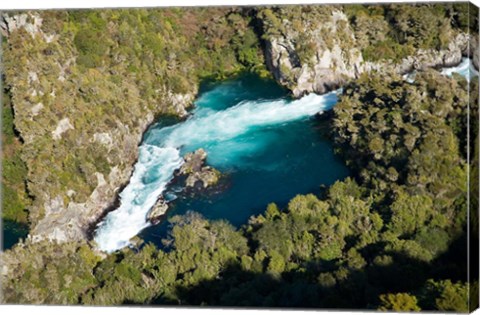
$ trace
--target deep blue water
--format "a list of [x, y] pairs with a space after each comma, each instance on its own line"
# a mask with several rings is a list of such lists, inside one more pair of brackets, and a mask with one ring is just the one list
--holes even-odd
[[[195, 103], [195, 108], [188, 119], [169, 126], [161, 123], [154, 125], [145, 133], [143, 142], [139, 149], [139, 158], [129, 183], [120, 195], [121, 203], [119, 208], [109, 213], [96, 231], [95, 240], [102, 250], [113, 251], [128, 245], [130, 239], [141, 231], [141, 237], [148, 241], [159, 241], [158, 235], [165, 236], [166, 220], [158, 226], [150, 227], [145, 217], [161, 193], [168, 199], [177, 198], [170, 205], [168, 216], [183, 214], [189, 210], [198, 212], [210, 219], [224, 219], [237, 226], [247, 223], [249, 217], [263, 212], [270, 201], [282, 206], [295, 195], [320, 191], [320, 185], [328, 185], [347, 176], [348, 172], [344, 164], [334, 154], [328, 139], [318, 130], [323, 125], [314, 116], [318, 113], [332, 108], [337, 103], [337, 91], [322, 95], [311, 94], [294, 101], [275, 82], [248, 75], [205, 88]], [[182, 187], [168, 187], [175, 171], [183, 164], [183, 155], [202, 147], [208, 154], [207, 163], [224, 174], [226, 189], [218, 194], [201, 194], [191, 198], [178, 191]]]
[[[216, 141], [195, 142], [181, 149], [182, 154], [203, 147], [208, 153], [207, 163], [216, 168], [225, 176], [226, 189], [218, 193], [197, 194], [193, 197], [177, 193], [179, 187], [172, 186], [163, 193], [167, 196], [179, 195], [179, 198], [170, 203], [169, 217], [192, 211], [198, 212], [208, 219], [223, 219], [238, 227], [247, 222], [250, 216], [263, 213], [270, 202], [274, 202], [281, 206], [285, 206], [289, 200], [298, 194], [319, 193], [321, 185], [332, 185], [336, 180], [348, 177], [348, 171], [342, 160], [334, 154], [330, 140], [319, 130], [326, 128], [327, 121], [320, 121], [310, 114], [297, 119], [264, 126], [257, 126], [242, 134], [232, 138]], [[256, 101], [259, 109], [264, 104], [281, 99], [287, 99], [286, 93], [273, 81], [260, 79], [253, 76], [246, 76], [233, 81], [221, 83], [203, 92], [196, 103], [197, 111], [206, 108], [222, 111], [247, 101]], [[160, 240], [165, 237], [169, 224], [166, 219], [158, 225], [148, 227], [139, 234], [144, 240], [159, 244]], [[153, 129], [161, 129], [161, 124]]]
[[[139, 148], [139, 160], [129, 184], [121, 193], [121, 206], [106, 217], [97, 230], [95, 239], [102, 250], [113, 251], [128, 245], [130, 238], [138, 234], [147, 241], [152, 241], [158, 244], [161, 238], [166, 236], [168, 225], [167, 219], [157, 226], [149, 226], [145, 219], [146, 214], [160, 194], [179, 197], [170, 204], [169, 217], [191, 210], [199, 212], [209, 219], [224, 219], [237, 226], [246, 223], [249, 217], [263, 212], [269, 202], [274, 202], [283, 207], [294, 195], [320, 191], [320, 185], [329, 185], [349, 174], [342, 161], [334, 155], [329, 140], [318, 131], [327, 127], [324, 122], [316, 121], [313, 116], [319, 111], [327, 110], [334, 106], [337, 100], [335, 92], [324, 95], [309, 95], [299, 100], [290, 100], [283, 89], [274, 82], [253, 76], [245, 76], [237, 79], [204, 87], [192, 115], [187, 121], [168, 126], [163, 123], [157, 123], [148, 130], [144, 142]], [[208, 163], [223, 172], [227, 189], [218, 194], [205, 194], [191, 198], [177, 192], [177, 187], [167, 187], [175, 171], [183, 162], [182, 155], [201, 147], [207, 150]], [[5, 249], [12, 247], [21, 238], [26, 238], [28, 228], [8, 221], [3, 224], [3, 244]], [[443, 69], [442, 73], [449, 76], [455, 71], [468, 79], [479, 74], [472, 66], [470, 60], [466, 59], [459, 66]]]
[[3, 244], [2, 245], [4, 250], [9, 249], [15, 245], [19, 240], [27, 237], [28, 233], [28, 227], [22, 224], [7, 220], [2, 221], [2, 228], [3, 232], [2, 239]]

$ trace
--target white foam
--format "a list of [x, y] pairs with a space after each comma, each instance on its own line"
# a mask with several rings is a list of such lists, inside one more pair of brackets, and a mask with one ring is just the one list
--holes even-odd
[[[301, 119], [332, 108], [337, 103], [337, 95], [341, 90], [322, 95], [310, 94], [298, 100], [290, 101], [283, 99], [271, 101], [255, 101], [241, 102], [235, 106], [222, 110], [217, 110], [223, 106], [199, 106], [194, 114], [187, 121], [168, 127], [150, 130], [147, 134], [144, 143], [140, 146], [139, 159], [136, 165], [130, 182], [120, 195], [121, 206], [108, 214], [97, 230], [95, 240], [101, 250], [112, 252], [129, 245], [129, 240], [150, 224], [146, 221], [146, 215], [157, 199], [164, 191], [166, 186], [173, 177], [173, 172], [184, 163], [179, 150], [191, 151], [197, 148], [225, 144], [222, 148], [231, 150], [234, 156], [238, 150], [256, 150], [250, 143], [226, 143], [233, 139], [259, 127], [285, 123]], [[451, 76], [455, 71], [468, 79], [479, 74], [473, 67], [470, 58], [464, 58], [461, 64], [456, 67], [442, 69], [442, 74]], [[213, 93], [221, 94], [229, 93], [234, 87], [228, 86]], [[198, 102], [209, 102], [204, 98], [200, 98]], [[224, 158], [228, 159], [230, 155], [226, 153]]]
[[458, 73], [464, 77], [469, 81], [474, 77], [479, 75], [478, 71], [474, 68], [472, 60], [468, 58], [463, 58], [461, 63], [458, 65], [454, 67], [443, 68], [441, 72], [444, 75], [450, 76], [454, 73]]
[[174, 170], [180, 167], [183, 162], [178, 150], [174, 148], [160, 148], [146, 144], [140, 146], [139, 160], [136, 165], [129, 183], [120, 195], [121, 205], [118, 209], [109, 213], [101, 223], [96, 233], [95, 239], [100, 249], [109, 252], [119, 249], [128, 245], [131, 238], [148, 225], [146, 221], [146, 215], [149, 210], [155, 203], [157, 198], [163, 191], [166, 185], [172, 178]]
[[101, 250], [112, 252], [129, 245], [130, 239], [136, 235], [149, 224], [146, 219], [147, 214], [172, 178], [174, 171], [182, 165], [183, 161], [180, 155], [180, 148], [194, 148], [229, 140], [250, 131], [255, 128], [289, 122], [304, 118], [333, 107], [337, 101], [337, 91], [322, 95], [310, 94], [298, 100], [290, 101], [283, 99], [271, 101], [254, 101], [242, 102], [233, 107], [217, 111], [211, 108], [198, 108], [197, 113], [193, 115], [186, 121], [172, 126], [159, 129], [153, 129], [148, 132], [144, 142], [140, 147], [139, 158], [129, 183], [120, 195], [121, 206], [108, 214], [97, 230], [95, 240]]

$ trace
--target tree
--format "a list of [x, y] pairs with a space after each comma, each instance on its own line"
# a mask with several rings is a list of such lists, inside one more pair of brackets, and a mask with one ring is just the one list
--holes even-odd
[[416, 297], [406, 293], [398, 293], [394, 294], [383, 294], [379, 296], [381, 303], [378, 309], [382, 311], [396, 311], [400, 312], [415, 311], [419, 311], [421, 310], [417, 303], [417, 299]]

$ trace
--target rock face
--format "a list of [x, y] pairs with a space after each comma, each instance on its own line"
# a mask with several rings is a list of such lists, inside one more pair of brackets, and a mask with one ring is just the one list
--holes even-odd
[[43, 20], [39, 15], [28, 13], [24, 13], [20, 14], [11, 16], [7, 14], [2, 14], [0, 18], [0, 31], [3, 36], [9, 36], [13, 32], [19, 29], [23, 28], [27, 32], [34, 38], [37, 34], [41, 34], [45, 39], [48, 42], [53, 40], [52, 35], [48, 35], [43, 33], [41, 29], [42, 24]]
[[[76, 33], [63, 25], [64, 18], [37, 12], [0, 14], [0, 31], [7, 39], [3, 53], [3, 66], [14, 112], [14, 126], [23, 143], [21, 157], [28, 167], [27, 183], [28, 193], [32, 198], [29, 208], [29, 219], [32, 225], [30, 240], [37, 241], [47, 239], [63, 242], [85, 239], [89, 225], [97, 221], [118, 197], [119, 188], [128, 182], [138, 155], [138, 146], [145, 131], [158, 115], [167, 113], [184, 118], [198, 90], [196, 79], [189, 81], [184, 78], [197, 78], [201, 65], [190, 62], [176, 62], [175, 51], [170, 52], [168, 60], [143, 60], [132, 60], [115, 40], [119, 37], [119, 26], [112, 21], [106, 28], [106, 54], [102, 52], [97, 67], [81, 66], [80, 49], [75, 42]], [[386, 61], [379, 63], [365, 62], [347, 16], [338, 7], [332, 10], [326, 9], [314, 18], [305, 10], [298, 25], [286, 18], [279, 19], [265, 38], [265, 55], [267, 65], [277, 81], [291, 90], [295, 97], [311, 92], [322, 93], [340, 86], [346, 81], [370, 71], [393, 71], [403, 73], [416, 69], [457, 64], [464, 55], [473, 55], [474, 65], [479, 68], [478, 38], [459, 33], [444, 51], [420, 50], [416, 54], [397, 63]], [[185, 185], [190, 188], [208, 188], [219, 181], [219, 171], [204, 165], [206, 157], [205, 151], [199, 150], [185, 157], [186, 163], [178, 173], [185, 178]], [[172, 36], [164, 43], [166, 47], [178, 40], [174, 49], [180, 50], [185, 37]], [[158, 217], [165, 210], [166, 202], [161, 200], [152, 215]], [[222, 41], [210, 34], [212, 45]], [[143, 36], [132, 31], [129, 36]]]
[[[219, 171], [210, 166], [205, 166], [207, 155], [204, 149], [201, 148], [193, 152], [186, 154], [184, 158], [185, 162], [176, 173], [173, 182], [180, 178], [181, 185], [191, 192], [195, 192], [202, 191], [217, 184], [221, 175]], [[169, 208], [168, 202], [167, 202], [162, 195], [157, 200], [155, 204], [149, 212], [146, 219], [153, 224], [158, 224]]]
[[443, 50], [429, 50], [419, 49], [415, 56], [409, 56], [398, 63], [394, 63], [390, 61], [379, 63], [366, 62], [359, 68], [361, 72], [368, 72], [373, 70], [378, 71], [389, 72], [393, 71], [399, 74], [404, 74], [416, 70], [424, 70], [428, 68], [441, 67], [449, 67], [454, 66], [460, 63], [463, 56], [469, 55], [469, 41], [474, 39], [467, 34], [461, 33], [456, 36], [453, 41], [449, 43], [448, 48]]
[[478, 70], [479, 53], [474, 41], [478, 41], [477, 36], [461, 33], [454, 38], [444, 50], [432, 50], [419, 49], [415, 55], [407, 57], [397, 63], [390, 60], [379, 62], [366, 62], [363, 58], [359, 45], [347, 17], [343, 12], [335, 10], [331, 14], [324, 16], [321, 24], [303, 13], [300, 24], [294, 27], [288, 19], [281, 20], [277, 26], [278, 32], [271, 32], [266, 38], [266, 48], [265, 52], [267, 65], [276, 80], [282, 85], [291, 90], [294, 97], [298, 97], [313, 92], [321, 94], [340, 87], [348, 80], [356, 78], [363, 72], [377, 71], [384, 72], [395, 72], [399, 74], [404, 74], [413, 70], [422, 70], [426, 68], [455, 66], [460, 63], [463, 56], [473, 56], [474, 64]]
[[478, 71], [480, 68], [480, 52], [479, 37], [478, 35], [476, 36], [472, 36], [470, 37], [469, 50], [470, 48], [469, 56], [472, 56], [474, 66]]
[[[45, 216], [35, 225], [30, 234], [30, 239], [35, 242], [47, 239], [63, 242], [86, 239], [88, 227], [97, 221], [103, 215], [103, 211], [111, 206], [118, 199], [119, 188], [127, 183], [133, 170], [133, 166], [138, 156], [138, 146], [141, 141], [143, 132], [154, 121], [154, 115], [148, 111], [136, 130], [125, 128], [94, 134], [90, 142], [104, 147], [109, 152], [113, 152], [111, 143], [115, 143], [116, 146], [120, 145], [126, 149], [120, 164], [113, 166], [107, 176], [96, 171], [96, 187], [85, 202], [78, 203], [73, 201], [65, 203], [60, 195], [50, 197], [49, 192], [45, 190], [43, 199], [47, 200], [44, 204]], [[157, 203], [150, 213], [151, 221], [155, 222], [169, 209], [165, 201]], [[186, 112], [184, 104], [180, 103], [176, 105], [182, 112]], [[75, 195], [75, 191], [69, 191], [68, 194]]]
[[[358, 76], [363, 60], [361, 53], [357, 48], [344, 43], [354, 41], [354, 35], [349, 26], [347, 16], [342, 12], [334, 10], [328, 21], [313, 27], [310, 20], [305, 20], [302, 29], [294, 29], [288, 20], [282, 20], [284, 32], [274, 36], [270, 36], [266, 41], [266, 63], [277, 81], [291, 90], [294, 96], [298, 97], [309, 92], [323, 93], [339, 87], [348, 79]], [[306, 47], [300, 56], [296, 49]], [[301, 41], [303, 46], [297, 45]]]
[[[141, 96], [141, 89], [134, 78], [128, 78], [123, 65], [92, 69], [79, 73], [77, 65], [78, 52], [68, 36], [61, 36], [61, 24], [44, 25], [46, 21], [41, 12], [26, 12], [19, 14], [1, 14], [0, 19], [0, 31], [8, 39], [4, 55], [6, 84], [10, 89], [15, 118], [15, 127], [23, 141], [21, 157], [28, 167], [27, 184], [29, 194], [32, 198], [32, 205], [28, 208], [31, 225], [29, 241], [37, 242], [46, 239], [59, 242], [85, 240], [89, 229], [118, 198], [119, 189], [128, 182], [138, 155], [138, 146], [145, 131], [158, 114], [167, 113], [182, 117], [187, 116], [187, 108], [191, 106], [197, 92], [197, 86], [192, 85], [183, 93], [174, 92], [162, 82], [156, 86], [143, 78], [142, 82], [152, 85], [150, 101]], [[123, 74], [121, 83], [111, 84], [112, 72]]]
[[195, 188], [199, 185], [201, 186], [199, 187], [204, 189], [216, 184], [220, 177], [220, 172], [217, 170], [209, 166], [205, 166], [207, 154], [204, 149], [200, 148], [194, 152], [190, 153], [185, 156], [185, 162], [179, 170], [178, 175], [183, 175], [187, 176], [186, 181], [186, 187]]

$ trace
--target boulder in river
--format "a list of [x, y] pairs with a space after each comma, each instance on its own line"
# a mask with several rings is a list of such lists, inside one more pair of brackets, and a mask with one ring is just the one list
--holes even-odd
[[[210, 166], [205, 165], [207, 154], [204, 149], [201, 148], [193, 152], [186, 154], [184, 158], [185, 162], [177, 172], [176, 171], [175, 177], [180, 179], [181, 186], [184, 186], [196, 190], [202, 190], [213, 186], [218, 183], [221, 175], [219, 171]], [[176, 198], [166, 201], [164, 196], [160, 196], [157, 200], [155, 204], [148, 213], [146, 219], [154, 225], [159, 223], [169, 208], [168, 203]]]
[[148, 213], [147, 216], [147, 220], [151, 222], [153, 224], [158, 224], [160, 221], [161, 217], [165, 215], [165, 214], [168, 209], [168, 205], [165, 200], [161, 197], [160, 196], [155, 204]]
[[204, 189], [216, 184], [219, 180], [220, 176], [220, 172], [214, 168], [210, 166], [205, 166], [207, 154], [204, 149], [200, 148], [194, 152], [188, 153], [185, 157], [185, 162], [179, 170], [178, 175], [182, 175], [187, 176], [185, 183], [186, 187], [194, 188], [200, 186], [199, 188], [203, 188]]

